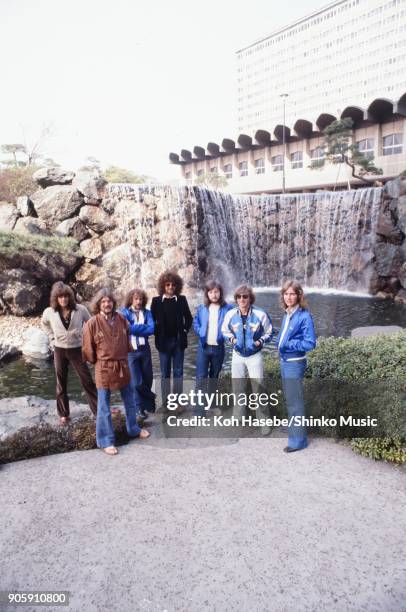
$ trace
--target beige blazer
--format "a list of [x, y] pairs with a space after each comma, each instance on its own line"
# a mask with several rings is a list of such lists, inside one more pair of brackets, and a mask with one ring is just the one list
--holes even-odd
[[85, 306], [77, 304], [76, 310], [72, 311], [70, 324], [68, 329], [65, 328], [61, 320], [59, 313], [50, 307], [46, 308], [42, 316], [41, 323], [42, 328], [49, 334], [50, 341], [54, 346], [62, 348], [76, 348], [82, 346], [82, 331], [84, 323], [90, 319], [90, 314]]

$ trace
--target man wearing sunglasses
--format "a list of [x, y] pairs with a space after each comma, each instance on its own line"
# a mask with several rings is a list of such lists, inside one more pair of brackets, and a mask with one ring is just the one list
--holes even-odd
[[181, 294], [183, 286], [183, 280], [176, 272], [168, 270], [159, 276], [157, 288], [159, 295], [152, 299], [151, 310], [155, 325], [155, 344], [159, 353], [161, 376], [162, 403], [165, 408], [170, 390], [171, 370], [173, 373], [173, 392], [178, 394], [182, 392], [183, 384], [183, 375], [184, 353], [187, 346], [187, 335], [191, 327], [193, 319], [185, 296]]
[[[233, 392], [237, 392], [243, 389], [242, 381], [248, 375], [252, 382], [253, 392], [258, 388], [264, 378], [264, 370], [262, 350], [263, 346], [271, 340], [273, 328], [269, 315], [262, 309], [254, 306], [255, 296], [251, 288], [246, 285], [241, 285], [235, 290], [234, 297], [237, 306], [226, 313], [222, 328], [224, 339], [233, 346], [232, 363]], [[242, 416], [243, 409], [236, 406], [235, 411], [238, 418]]]

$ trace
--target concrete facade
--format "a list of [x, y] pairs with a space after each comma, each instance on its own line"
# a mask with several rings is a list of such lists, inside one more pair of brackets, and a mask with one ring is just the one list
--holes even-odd
[[323, 8], [288, 25], [237, 51], [237, 62], [236, 87], [238, 131], [253, 135], [255, 130], [272, 126], [282, 122], [283, 112], [282, 93], [288, 94], [286, 101], [286, 123], [292, 126], [296, 120], [304, 117], [313, 123], [322, 112], [338, 116], [350, 103], [364, 108], [368, 102], [378, 97], [398, 99], [406, 88], [406, 0], [340, 0], [329, 4]]

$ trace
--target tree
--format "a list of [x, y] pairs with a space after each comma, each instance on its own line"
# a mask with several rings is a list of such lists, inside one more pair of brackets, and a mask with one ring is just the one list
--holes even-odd
[[218, 174], [218, 173], [213, 172], [211, 173], [206, 173], [202, 174], [196, 178], [195, 183], [197, 185], [203, 185], [216, 190], [224, 188], [228, 185], [227, 180], [224, 176]]
[[[366, 155], [359, 150], [357, 144], [351, 144], [353, 121], [351, 118], [344, 118], [333, 122], [323, 130], [324, 138], [323, 147], [325, 151], [325, 158], [335, 164], [344, 163], [351, 168], [352, 177], [356, 178], [367, 184], [371, 184], [374, 180], [366, 175], [382, 175], [382, 169], [378, 168], [374, 165], [374, 158], [371, 154]], [[321, 164], [313, 164], [312, 167], [319, 167]]]
[[26, 149], [25, 145], [21, 144], [2, 144], [1, 147], [1, 152], [6, 155], [13, 155], [12, 159], [4, 160], [2, 162], [3, 165], [18, 167], [22, 165], [26, 165], [26, 163], [18, 160], [17, 156], [19, 153], [25, 156], [27, 155]]
[[112, 165], [108, 167], [104, 170], [103, 174], [107, 180], [111, 183], [134, 183], [138, 184], [148, 182], [146, 181], [151, 181], [151, 177], [144, 175], [138, 175], [130, 170]]

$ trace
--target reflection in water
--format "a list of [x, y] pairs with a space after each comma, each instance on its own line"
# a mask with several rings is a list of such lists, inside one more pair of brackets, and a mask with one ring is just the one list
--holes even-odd
[[[348, 337], [353, 328], [362, 326], [385, 325], [398, 325], [406, 328], [406, 306], [389, 300], [383, 300], [375, 298], [346, 295], [324, 295], [317, 293], [309, 293], [307, 297], [309, 308], [313, 315], [317, 336], [337, 336]], [[0, 369], [0, 398], [24, 395], [35, 395], [49, 399], [55, 396], [54, 370], [52, 362], [29, 362], [22, 358], [3, 365]], [[279, 328], [283, 316], [278, 294], [274, 292], [257, 292], [257, 305], [265, 309], [270, 313], [275, 328]], [[192, 330], [189, 335], [189, 344], [185, 358], [185, 378], [193, 378], [195, 374], [195, 365], [197, 349], [197, 340]], [[71, 371], [68, 386], [71, 399], [86, 401], [74, 372]], [[159, 358], [152, 339], [151, 343], [153, 363], [155, 376], [159, 376]], [[224, 368], [230, 370], [231, 356], [227, 351]]]

